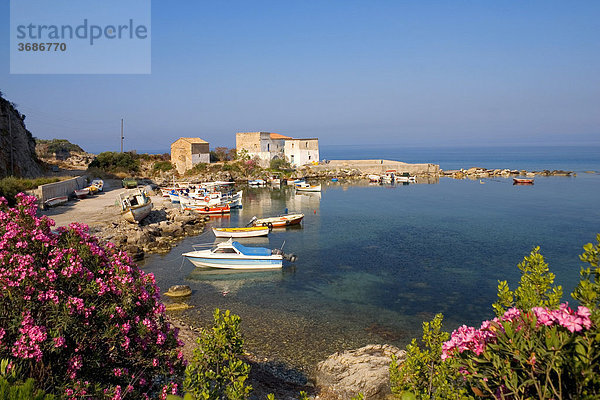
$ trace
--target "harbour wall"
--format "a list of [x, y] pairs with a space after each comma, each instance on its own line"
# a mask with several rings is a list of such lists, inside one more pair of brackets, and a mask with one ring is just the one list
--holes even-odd
[[35, 195], [41, 203], [42, 203], [51, 198], [71, 195], [75, 189], [80, 189], [87, 186], [87, 178], [83, 175], [78, 177], [58, 182], [42, 185], [33, 191], [33, 195]]
[[388, 170], [395, 170], [399, 173], [407, 172], [413, 175], [438, 175], [440, 171], [439, 165], [429, 163], [411, 164], [397, 161], [378, 159], [372, 160], [330, 160], [327, 164], [311, 165], [310, 169], [315, 172], [324, 172], [333, 170], [352, 169], [356, 169], [365, 174], [381, 174]]

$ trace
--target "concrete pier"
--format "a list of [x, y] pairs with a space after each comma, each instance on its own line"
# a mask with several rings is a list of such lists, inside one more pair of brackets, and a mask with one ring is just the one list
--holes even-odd
[[326, 164], [312, 165], [308, 167], [314, 172], [325, 172], [334, 170], [351, 169], [356, 169], [365, 174], [381, 174], [388, 170], [395, 170], [399, 173], [407, 172], [413, 175], [438, 175], [440, 171], [439, 165], [429, 163], [411, 164], [397, 161], [378, 159], [372, 160], [331, 160]]

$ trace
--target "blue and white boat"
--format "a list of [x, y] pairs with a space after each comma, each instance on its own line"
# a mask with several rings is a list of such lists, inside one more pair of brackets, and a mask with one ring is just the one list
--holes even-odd
[[248, 247], [244, 246], [238, 242], [230, 240], [218, 244], [211, 249], [205, 250], [198, 250], [182, 254], [197, 267], [206, 268], [239, 269], [247, 270], [260, 269], [275, 269], [282, 268], [283, 258], [291, 262], [295, 262], [297, 258], [294, 254], [286, 255], [279, 249], [272, 249], [257, 247]]

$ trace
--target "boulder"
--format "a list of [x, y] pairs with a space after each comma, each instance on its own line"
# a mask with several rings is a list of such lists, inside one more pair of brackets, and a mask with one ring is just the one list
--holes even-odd
[[405, 356], [405, 352], [392, 345], [368, 345], [359, 349], [335, 353], [318, 364], [316, 374], [316, 385], [322, 394], [328, 398], [343, 399], [349, 399], [361, 392], [366, 399], [383, 399], [391, 393], [389, 371], [391, 356], [396, 355], [401, 361]]

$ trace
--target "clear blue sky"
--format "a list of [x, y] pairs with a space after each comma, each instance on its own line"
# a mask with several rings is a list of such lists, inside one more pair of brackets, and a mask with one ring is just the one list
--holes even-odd
[[200, 136], [215, 146], [234, 147], [236, 131], [272, 131], [296, 137], [319, 137], [322, 144], [394, 143], [415, 146], [441, 145], [548, 144], [600, 144], [600, 2], [596, 1], [299, 1], [152, 1], [152, 73], [148, 75], [9, 75], [9, 1], [0, 0], [0, 90], [27, 115], [27, 127], [39, 138], [66, 138], [93, 152], [119, 149], [120, 119], [125, 118], [125, 148], [146, 151], [168, 150], [170, 143], [181, 136]]

